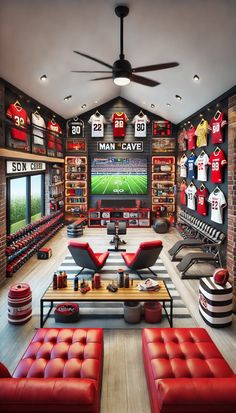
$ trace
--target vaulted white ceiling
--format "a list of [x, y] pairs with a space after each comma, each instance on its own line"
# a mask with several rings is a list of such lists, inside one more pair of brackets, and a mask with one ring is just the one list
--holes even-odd
[[[126, 57], [134, 67], [173, 61], [179, 62], [179, 67], [160, 71], [142, 73], [147, 77], [159, 81], [162, 85], [152, 88], [133, 83], [122, 88], [116, 87], [111, 79], [91, 83], [90, 79], [97, 76], [89, 74], [74, 74], [70, 70], [107, 70], [103, 66], [75, 54], [74, 49], [91, 55], [111, 64], [119, 57], [119, 20], [114, 11], [115, 6], [123, 3], [113, 0], [0, 0], [0, 76], [63, 116], [67, 118], [91, 109], [117, 96], [121, 96], [152, 112], [170, 120], [176, 124], [236, 84], [236, 0], [130, 0], [125, 3], [130, 7], [130, 12], [124, 22], [124, 49]], [[44, 73], [49, 79], [43, 83], [38, 79]], [[193, 74], [197, 74], [201, 77], [198, 83], [193, 81]], [[73, 96], [67, 103], [62, 99], [69, 94]], [[175, 94], [182, 96], [182, 101], [176, 101]], [[85, 103], [86, 109], [80, 108]], [[151, 104], [155, 104], [155, 108], [151, 108]]]

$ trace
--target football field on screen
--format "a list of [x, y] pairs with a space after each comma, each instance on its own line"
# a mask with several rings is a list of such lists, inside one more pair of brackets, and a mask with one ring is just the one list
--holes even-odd
[[113, 175], [101, 176], [97, 175], [91, 177], [91, 181], [92, 193], [94, 195], [99, 195], [104, 194], [108, 195], [115, 194], [126, 194], [130, 195], [141, 194], [147, 194], [147, 176], [137, 175], [118, 175], [120, 176]]

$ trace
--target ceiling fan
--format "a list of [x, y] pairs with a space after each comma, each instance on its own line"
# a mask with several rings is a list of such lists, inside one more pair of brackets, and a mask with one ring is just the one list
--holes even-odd
[[77, 70], [71, 72], [78, 73], [109, 73], [111, 76], [101, 77], [90, 79], [93, 81], [108, 79], [113, 79], [115, 84], [120, 86], [124, 86], [130, 83], [130, 81], [143, 85], [153, 87], [159, 85], [160, 83], [156, 81], [142, 76], [136, 75], [136, 73], [153, 71], [171, 68], [180, 65], [176, 62], [171, 62], [167, 63], [144, 66], [140, 67], [132, 68], [130, 63], [125, 57], [123, 50], [123, 19], [127, 16], [129, 12], [129, 7], [122, 5], [115, 7], [115, 13], [120, 19], [120, 51], [119, 60], [116, 60], [113, 65], [111, 65], [101, 60], [81, 52], [75, 51], [73, 52], [82, 56], [101, 64], [106, 67], [110, 69], [110, 71], [98, 71], [100, 70], [91, 71]]

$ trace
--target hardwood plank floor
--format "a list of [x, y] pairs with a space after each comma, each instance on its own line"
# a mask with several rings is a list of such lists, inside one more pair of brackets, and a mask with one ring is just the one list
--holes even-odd
[[[68, 240], [66, 234], [66, 228], [64, 228], [48, 243], [54, 252], [51, 259], [44, 261], [37, 260], [36, 256], [32, 257], [12, 278], [7, 279], [5, 284], [0, 291], [0, 358], [12, 372], [39, 325], [39, 300], [52, 278], [53, 273], [58, 267], [68, 253], [67, 246]], [[132, 327], [125, 330], [104, 330], [104, 346], [105, 350], [101, 406], [101, 413], [150, 413], [150, 407], [142, 359], [141, 331]], [[167, 250], [181, 237], [173, 227], [168, 234], [156, 234], [151, 228], [139, 229], [128, 229], [125, 238], [127, 242], [127, 251], [134, 252], [141, 241], [155, 239], [162, 239], [164, 246], [161, 257], [173, 281], [190, 311], [193, 319], [193, 326], [200, 326], [206, 328], [214, 341], [235, 372], [236, 372], [236, 342], [235, 338], [236, 328], [236, 320], [234, 315], [233, 326], [218, 330], [207, 327], [198, 312], [198, 280], [181, 280], [175, 263], [171, 262]], [[23, 326], [14, 326], [9, 324], [7, 320], [7, 294], [10, 285], [16, 282], [28, 282], [31, 286], [33, 293], [33, 318]], [[105, 229], [99, 229], [86, 228], [80, 241], [88, 241], [95, 251], [104, 251], [108, 246], [111, 237], [107, 236]], [[211, 273], [214, 267], [205, 264], [197, 266], [197, 271], [204, 275], [207, 271]], [[181, 328], [181, 318], [176, 326]]]

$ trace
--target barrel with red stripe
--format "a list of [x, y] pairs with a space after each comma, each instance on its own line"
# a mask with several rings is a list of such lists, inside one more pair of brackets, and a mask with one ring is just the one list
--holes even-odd
[[23, 324], [27, 322], [31, 318], [32, 312], [32, 294], [30, 286], [26, 283], [19, 283], [11, 286], [8, 295], [8, 322], [12, 324]]
[[233, 306], [232, 308], [233, 290], [232, 285], [228, 282], [223, 286], [222, 286], [214, 282], [214, 277], [208, 277], [200, 279], [199, 290], [199, 311], [202, 317], [206, 323], [212, 327], [219, 328], [230, 326], [232, 322], [232, 314]]

